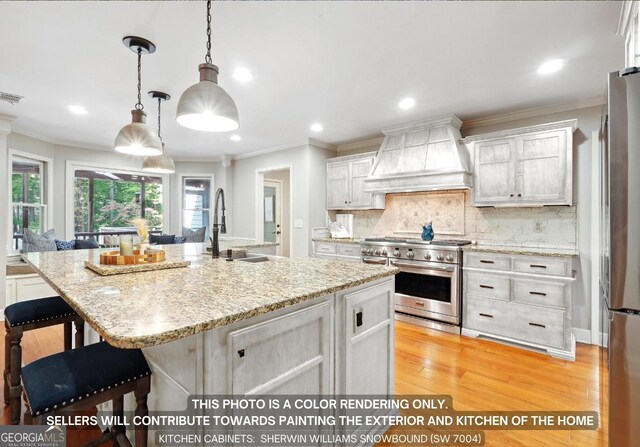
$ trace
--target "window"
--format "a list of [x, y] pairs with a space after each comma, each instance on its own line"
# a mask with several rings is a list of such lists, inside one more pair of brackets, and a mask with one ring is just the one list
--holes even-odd
[[183, 227], [193, 230], [206, 226], [205, 234], [209, 234], [210, 224], [211, 188], [212, 182], [210, 178], [197, 178], [183, 177], [182, 223]]
[[74, 180], [74, 233], [107, 231], [118, 228], [133, 228], [132, 221], [136, 218], [144, 218], [148, 220], [150, 230], [162, 230], [163, 224], [162, 178], [149, 176], [99, 170], [76, 170]]
[[43, 161], [20, 156], [12, 155], [11, 188], [11, 208], [13, 250], [22, 250], [22, 237], [25, 228], [40, 234], [47, 230], [47, 209], [45, 185], [45, 165]]

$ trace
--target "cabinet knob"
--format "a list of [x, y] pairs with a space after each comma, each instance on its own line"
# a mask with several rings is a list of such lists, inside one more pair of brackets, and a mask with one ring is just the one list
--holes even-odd
[[514, 197], [514, 194], [510, 194], [510, 197]]
[[343, 203], [347, 204], [349, 202], [346, 201]]
[[518, 193], [520, 194], [517, 194], [518, 197], [522, 197], [522, 194]]
[[240, 349], [239, 351], [238, 349], [238, 354], [241, 358], [245, 356], [245, 351], [244, 349]]

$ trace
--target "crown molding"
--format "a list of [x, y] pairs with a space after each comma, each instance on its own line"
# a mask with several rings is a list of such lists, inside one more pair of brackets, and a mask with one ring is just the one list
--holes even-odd
[[282, 151], [283, 150], [292, 149], [303, 146], [309, 146], [309, 140], [294, 142], [276, 146], [269, 148], [244, 154], [241, 154], [233, 156], [234, 161], [235, 160], [249, 158], [274, 152]]
[[381, 135], [381, 137], [370, 138], [365, 140], [361, 140], [343, 144], [339, 144], [336, 146], [336, 150], [338, 153], [342, 152], [359, 150], [368, 148], [375, 147], [379, 148], [382, 144], [385, 137]]
[[515, 112], [500, 114], [476, 119], [472, 119], [464, 121], [462, 128], [467, 129], [486, 126], [514, 121], [529, 118], [547, 115], [557, 113], [603, 105], [605, 102], [603, 96], [579, 101], [557, 105], [536, 107]]
[[552, 130], [556, 130], [566, 128], [570, 128], [573, 134], [577, 128], [577, 119], [572, 119], [556, 122], [518, 128], [514, 129], [510, 129], [487, 133], [480, 134], [469, 136], [463, 139], [463, 143], [468, 144], [475, 141], [482, 140], [490, 140], [504, 138], [519, 135]]
[[337, 147], [337, 146], [332, 144], [321, 141], [310, 137], [308, 140], [309, 144], [309, 145], [323, 149], [331, 150], [332, 151], [336, 151]]
[[454, 114], [448, 114], [448, 115], [408, 122], [400, 125], [382, 129], [382, 133], [386, 135], [393, 135], [413, 130], [415, 128], [422, 128], [449, 125], [453, 126], [459, 130], [463, 122]]

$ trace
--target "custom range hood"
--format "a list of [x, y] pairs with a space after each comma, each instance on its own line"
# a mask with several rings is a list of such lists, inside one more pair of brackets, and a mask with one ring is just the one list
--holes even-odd
[[454, 114], [448, 116], [414, 122], [393, 128], [382, 130], [385, 137], [368, 177], [364, 180], [365, 184], [364, 190], [374, 193], [413, 192], [452, 189], [468, 189], [473, 184], [468, 152], [461, 140], [460, 129], [462, 121]]

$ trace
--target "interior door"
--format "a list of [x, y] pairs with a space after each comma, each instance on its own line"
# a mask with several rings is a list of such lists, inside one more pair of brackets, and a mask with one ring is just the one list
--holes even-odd
[[281, 202], [282, 198], [281, 191], [281, 183], [265, 179], [264, 184], [264, 232], [263, 237], [265, 242], [271, 242], [278, 243], [277, 250], [277, 255], [281, 255], [282, 211]]

